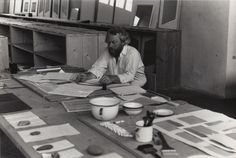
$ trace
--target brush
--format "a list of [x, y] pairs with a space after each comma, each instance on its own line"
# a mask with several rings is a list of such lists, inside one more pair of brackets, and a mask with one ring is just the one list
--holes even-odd
[[169, 145], [164, 137], [160, 131], [157, 132], [157, 133], [162, 143], [162, 147], [161, 151], [163, 156], [175, 155], [179, 155], [178, 154], [174, 148], [170, 146]]
[[137, 148], [137, 149], [145, 154], [150, 154], [156, 158], [161, 158], [157, 153], [157, 149], [154, 148], [152, 144], [142, 144], [144, 145], [139, 145]]

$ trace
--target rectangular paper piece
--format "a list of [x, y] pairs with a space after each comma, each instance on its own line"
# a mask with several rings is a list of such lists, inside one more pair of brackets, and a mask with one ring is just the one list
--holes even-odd
[[48, 73], [45, 75], [44, 75], [42, 79], [45, 80], [57, 80], [66, 81], [70, 81], [71, 77], [72, 77], [73, 73], [62, 73], [54, 72], [50, 72]]
[[65, 136], [76, 135], [80, 133], [79, 131], [78, 131], [69, 124], [68, 123], [66, 124], [51, 126], [44, 127], [32, 129], [28, 130], [20, 131], [18, 133], [26, 143], [30, 142], [46, 140], [47, 139], [55, 138]]
[[[63, 150], [74, 147], [74, 144], [73, 144], [67, 140], [65, 139], [63, 139], [63, 140], [50, 143], [38, 145], [33, 146], [33, 147], [37, 152], [42, 153], [49, 153], [58, 151]], [[51, 146], [51, 148], [46, 148], [47, 146]]]
[[16, 129], [32, 127], [39, 126], [47, 124], [46, 123], [36, 115], [30, 111], [26, 112], [23, 112], [12, 114], [5, 115], [3, 116], [9, 123], [10, 124]]
[[109, 89], [118, 95], [130, 95], [144, 93], [146, 92], [146, 90], [138, 86], [134, 86], [130, 85], [131, 86], [126, 86], [111, 88]]
[[154, 127], [160, 131], [174, 138], [187, 144], [197, 148], [217, 158], [236, 158], [236, 134], [235, 130], [236, 126], [236, 120], [229, 117], [223, 114], [218, 113], [207, 110], [200, 110], [197, 111], [181, 114], [163, 118], [159, 118], [154, 120]]
[[[60, 158], [79, 158], [83, 156], [83, 154], [74, 148], [66, 150], [65, 150], [58, 152]], [[44, 158], [52, 158], [51, 154], [45, 153], [43, 153], [42, 156]]]
[[64, 107], [65, 108], [67, 112], [76, 112], [89, 111], [91, 110], [90, 106], [91, 106], [89, 102], [89, 99], [85, 98], [86, 99], [79, 99], [64, 101], [61, 102]]
[[67, 83], [69, 84], [65, 84], [59, 85], [53, 90], [47, 93], [54, 94], [67, 96], [80, 97], [86, 97], [90, 94], [96, 90], [98, 90], [102, 88], [99, 86], [95, 86], [81, 85], [74, 83]]

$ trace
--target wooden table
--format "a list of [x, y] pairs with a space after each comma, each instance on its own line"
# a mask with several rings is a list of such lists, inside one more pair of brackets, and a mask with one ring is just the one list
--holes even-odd
[[[100, 121], [95, 120], [90, 113], [67, 113], [63, 107], [59, 102], [50, 102], [44, 99], [29, 89], [23, 86], [14, 80], [10, 79], [11, 80], [6, 81], [7, 89], [0, 89], [0, 94], [9, 93], [13, 93], [21, 99], [26, 103], [32, 107], [32, 112], [39, 116], [43, 120], [49, 125], [54, 125], [66, 123], [69, 123], [81, 133], [78, 135], [63, 137], [65, 138], [75, 145], [75, 148], [84, 154], [84, 157], [91, 157], [86, 151], [88, 145], [93, 144], [103, 144], [102, 147], [105, 151], [105, 153], [116, 152], [121, 155], [125, 158], [144, 157], [151, 158], [151, 155], [145, 155], [135, 149], [140, 143], [136, 142], [133, 138], [126, 139], [122, 137], [113, 134], [108, 131], [102, 132], [105, 129], [98, 130], [94, 128]], [[63, 138], [52, 139], [40, 142], [25, 143], [14, 128], [4, 119], [2, 115], [0, 117], [0, 126], [1, 130], [5, 133], [14, 144], [23, 154], [27, 158], [38, 158], [42, 157], [32, 148], [33, 145], [40, 144], [48, 142], [55, 140], [59, 140]], [[179, 154], [178, 158], [185, 158], [193, 154], [202, 154], [202, 152], [185, 144], [167, 136], [166, 136], [168, 143], [176, 149]], [[176, 108], [172, 106], [166, 104], [156, 107], [146, 107], [145, 110], [152, 110], [155, 108], [169, 108], [175, 111], [176, 114], [198, 110], [201, 109], [182, 101], [178, 101], [183, 104]], [[141, 117], [145, 114], [145, 111], [140, 115], [132, 117], [128, 116], [121, 111], [116, 119], [117, 120], [123, 119], [131, 124], [131, 126], [127, 128], [132, 128], [133, 122]], [[128, 144], [129, 148], [126, 148]]]

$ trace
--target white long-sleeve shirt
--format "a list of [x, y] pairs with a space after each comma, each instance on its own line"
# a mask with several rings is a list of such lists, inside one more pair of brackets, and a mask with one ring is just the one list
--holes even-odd
[[146, 82], [146, 77], [144, 73], [144, 65], [141, 58], [140, 54], [134, 47], [127, 45], [125, 45], [119, 57], [117, 62], [116, 63], [116, 59], [109, 54], [108, 49], [106, 49], [102, 55], [98, 58], [89, 71], [90, 72], [94, 74], [97, 78], [101, 78], [104, 74], [117, 75], [119, 78], [121, 83], [130, 83], [133, 85], [143, 86]]

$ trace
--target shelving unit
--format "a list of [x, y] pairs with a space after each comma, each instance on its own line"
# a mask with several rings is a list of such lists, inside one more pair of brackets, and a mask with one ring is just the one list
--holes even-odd
[[[37, 61], [41, 61], [40, 59], [38, 60], [36, 59], [39, 58], [43, 58], [48, 59], [52, 61], [54, 61], [62, 65], [66, 64], [66, 38], [62, 36], [47, 34], [48, 33], [36, 32], [34, 30], [33, 38], [34, 36], [34, 49], [35, 55], [34, 59]], [[35, 63], [36, 66], [40, 66], [44, 65], [45, 64], [43, 61], [42, 65], [39, 63], [41, 62], [39, 62]], [[47, 62], [45, 63], [49, 63], [51, 62]]]
[[[11, 51], [13, 55], [11, 58], [13, 62], [23, 62], [16, 59], [16, 52], [20, 58], [27, 56], [26, 62], [32, 59], [33, 66], [55, 65], [59, 65], [63, 64], [80, 67], [89, 68], [99, 56], [106, 46], [105, 39], [105, 31], [114, 26], [100, 23], [83, 23], [78, 21], [60, 20], [55, 20], [42, 18], [22, 17], [14, 15], [1, 15], [0, 20], [0, 32], [10, 32], [7, 34], [12, 34], [10, 27], [19, 27], [22, 25], [21, 31], [15, 28], [15, 31], [20, 32], [25, 29], [25, 33], [30, 39], [32, 34], [33, 47], [33, 53], [26, 48], [18, 45], [18, 47], [14, 45], [13, 49]], [[160, 29], [140, 27], [124, 26], [130, 35], [131, 39], [130, 45], [134, 46], [141, 54], [145, 67], [145, 71], [148, 81], [145, 88], [155, 91], [159, 89], [168, 89], [180, 86], [180, 73], [181, 39], [181, 30]], [[3, 18], [5, 17], [11, 17], [9, 18]], [[28, 30], [31, 33], [27, 33]], [[29, 51], [32, 55], [29, 55]]]
[[37, 66], [56, 65], [67, 65], [87, 68], [88, 69], [94, 62], [101, 53], [105, 47], [105, 32], [71, 27], [64, 27], [52, 24], [35, 22], [31, 22], [20, 20], [14, 20], [4, 18], [0, 18], [0, 34], [9, 38], [10, 58], [10, 62], [21, 65], [39, 67]]

